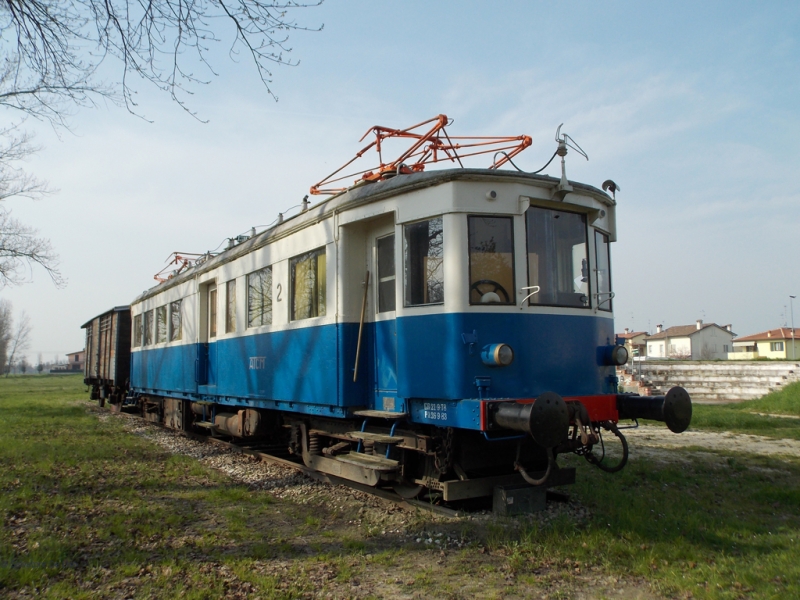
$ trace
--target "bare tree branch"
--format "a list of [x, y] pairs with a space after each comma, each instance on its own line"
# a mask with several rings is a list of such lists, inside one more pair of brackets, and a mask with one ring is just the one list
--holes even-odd
[[[92, 104], [100, 97], [123, 102], [131, 112], [136, 112], [134, 75], [168, 93], [179, 105], [192, 114], [187, 102], [194, 86], [208, 83], [216, 73], [211, 61], [215, 43], [229, 42], [229, 55], [235, 59], [241, 51], [249, 57], [268, 93], [277, 99], [272, 89], [272, 65], [296, 66], [300, 62], [287, 57], [292, 50], [287, 44], [290, 31], [318, 31], [322, 29], [302, 26], [289, 16], [290, 12], [319, 5], [323, 1], [309, 2], [254, 0], [76, 0], [56, 2], [49, 0], [0, 0], [0, 48], [5, 57], [0, 76], [0, 105], [14, 108], [62, 124], [60, 116], [67, 106]], [[118, 85], [110, 86], [96, 80], [98, 68], [111, 58], [121, 62], [122, 70]], [[195, 74], [196, 65], [205, 73]]]
[[31, 280], [34, 264], [42, 267], [48, 274], [57, 287], [64, 287], [67, 283], [60, 272], [58, 255], [54, 251], [48, 239], [38, 237], [38, 230], [22, 224], [11, 216], [9, 210], [0, 207], [0, 289], [5, 286], [21, 284]]

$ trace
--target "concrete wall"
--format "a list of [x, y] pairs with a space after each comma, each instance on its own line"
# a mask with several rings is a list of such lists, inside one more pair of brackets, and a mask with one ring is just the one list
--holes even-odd
[[679, 385], [687, 389], [694, 402], [703, 403], [717, 403], [734, 402], [756, 398], [781, 389], [790, 383], [800, 381], [800, 362], [794, 361], [775, 362], [753, 361], [720, 362], [714, 361], [659, 361], [648, 360], [631, 363], [617, 369], [617, 373], [624, 391], [631, 391], [646, 395], [657, 395], [666, 393], [671, 387]]

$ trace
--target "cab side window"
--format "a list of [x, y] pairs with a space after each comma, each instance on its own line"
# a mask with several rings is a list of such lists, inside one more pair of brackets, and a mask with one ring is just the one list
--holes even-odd
[[441, 216], [431, 219], [404, 226], [405, 306], [415, 306], [433, 304], [440, 304], [444, 302], [443, 254], [443, 220]]
[[595, 248], [597, 260], [597, 306], [599, 310], [612, 311], [612, 306], [611, 278], [610, 269], [610, 250], [609, 239], [607, 235], [595, 230]]

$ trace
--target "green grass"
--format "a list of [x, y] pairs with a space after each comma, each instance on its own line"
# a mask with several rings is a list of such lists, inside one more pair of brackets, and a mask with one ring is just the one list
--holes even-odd
[[[758, 399], [733, 404], [715, 405], [693, 405], [692, 429], [736, 432], [785, 439], [800, 439], [800, 418], [790, 418], [800, 416], [800, 381]], [[781, 414], [790, 417], [782, 419]]]
[[[0, 377], [0, 407], [3, 415], [0, 448], [0, 596], [23, 593], [44, 598], [133, 597], [225, 597], [298, 598], [329, 591], [336, 597], [358, 595], [350, 587], [353, 580], [379, 582], [375, 596], [415, 593], [430, 597], [468, 597], [474, 592], [491, 595], [570, 597], [589, 592], [584, 575], [614, 576], [627, 585], [639, 577], [667, 596], [721, 599], [800, 597], [800, 460], [666, 450], [678, 459], [672, 462], [638, 457], [620, 474], [606, 475], [574, 455], [558, 459], [563, 466], [578, 465], [577, 484], [565, 489], [591, 511], [587, 518], [575, 521], [563, 514], [545, 521], [536, 518], [442, 521], [430, 516], [419, 517], [420, 531], [448, 531], [474, 540], [470, 546], [447, 553], [368, 534], [373, 524], [353, 525], [359, 517], [359, 502], [341, 510], [290, 501], [236, 484], [192, 458], [165, 453], [148, 440], [124, 431], [125, 418], [99, 419], [89, 408], [80, 377]], [[759, 408], [696, 407], [697, 423], [730, 423], [752, 434], [765, 426], [751, 411], [776, 412], [783, 398], [746, 403]], [[772, 436], [794, 437], [792, 426], [772, 428]]]

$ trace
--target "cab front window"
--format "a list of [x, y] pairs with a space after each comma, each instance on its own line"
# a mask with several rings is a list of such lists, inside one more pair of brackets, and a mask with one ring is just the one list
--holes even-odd
[[560, 210], [531, 207], [526, 212], [528, 271], [529, 285], [539, 287], [538, 291], [530, 296], [529, 303], [533, 305], [585, 308], [590, 307], [590, 289], [586, 215]]
[[513, 222], [511, 217], [469, 216], [468, 223], [470, 290], [470, 304], [515, 304], [514, 297]]

